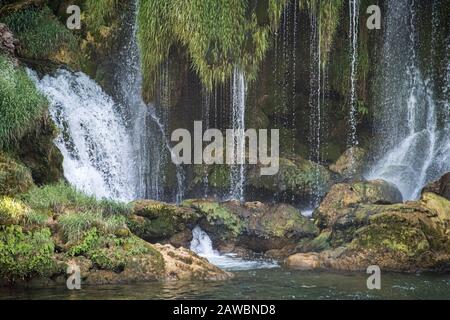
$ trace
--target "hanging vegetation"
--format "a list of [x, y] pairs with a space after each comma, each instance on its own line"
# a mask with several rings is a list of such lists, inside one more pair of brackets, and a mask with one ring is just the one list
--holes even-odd
[[204, 86], [209, 89], [213, 88], [214, 83], [224, 83], [230, 76], [235, 66], [245, 72], [247, 79], [251, 80], [255, 78], [259, 66], [269, 46], [271, 32], [276, 29], [286, 0], [266, 0], [262, 1], [246, 0], [141, 0], [139, 5], [138, 24], [138, 38], [141, 51], [144, 82], [144, 95], [148, 100], [152, 99], [158, 67], [168, 57], [171, 46], [182, 46], [189, 57], [193, 68], [199, 76]]

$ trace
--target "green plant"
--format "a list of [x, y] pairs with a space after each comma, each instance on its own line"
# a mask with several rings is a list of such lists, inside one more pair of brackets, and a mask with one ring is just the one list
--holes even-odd
[[38, 92], [34, 84], [22, 68], [15, 68], [10, 60], [6, 57], [0, 54], [0, 148], [4, 147], [21, 138], [32, 128], [43, 115], [49, 103], [44, 96]]
[[3, 20], [13, 32], [22, 45], [20, 52], [21, 55], [31, 58], [40, 59], [48, 58], [53, 54], [63, 48], [75, 49], [78, 41], [76, 37], [60, 22], [56, 18], [48, 7], [44, 7], [43, 9], [31, 8], [13, 13], [13, 14], [6, 16]]
[[21, 203], [14, 199], [8, 197], [0, 198], [0, 224], [4, 225], [19, 224], [23, 219], [25, 215], [29, 209], [27, 208]]
[[61, 212], [63, 212], [67, 209], [74, 211], [89, 211], [100, 212], [106, 216], [119, 215], [126, 215], [130, 212], [130, 208], [127, 204], [110, 200], [97, 200], [94, 196], [89, 196], [69, 185], [64, 182], [60, 182], [60, 183], [33, 188], [21, 196], [25, 203], [34, 209], [39, 210], [51, 210]]
[[126, 224], [125, 217], [119, 215], [104, 217], [101, 212], [92, 212], [89, 211], [85, 212], [81, 212], [67, 213], [60, 216], [58, 220], [65, 238], [69, 242], [78, 241], [85, 236], [86, 232], [94, 227], [103, 234], [112, 234], [122, 228], [126, 228]]
[[56, 268], [56, 264], [53, 259], [54, 247], [50, 230], [46, 228], [31, 232], [23, 232], [22, 227], [18, 226], [0, 226], [0, 276], [5, 279], [11, 282], [22, 279], [26, 279], [35, 276], [47, 276], [52, 274]]

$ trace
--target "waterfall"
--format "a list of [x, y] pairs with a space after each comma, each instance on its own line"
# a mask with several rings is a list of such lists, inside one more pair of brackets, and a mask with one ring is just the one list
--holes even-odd
[[[309, 105], [310, 110], [309, 115], [309, 142], [310, 146], [309, 159], [314, 162], [319, 163], [323, 162], [322, 153], [322, 136], [323, 132], [322, 127], [323, 117], [322, 100], [321, 102], [322, 90], [322, 75], [321, 71], [322, 67], [321, 55], [320, 34], [321, 36], [319, 10], [317, 6], [312, 6], [310, 9], [310, 26], [311, 30], [310, 35], [310, 82]], [[312, 187], [312, 193], [310, 203], [311, 208], [316, 208], [320, 202], [320, 189], [319, 174], [316, 170], [314, 173], [314, 179]]]
[[[377, 160], [367, 175], [368, 179], [381, 178], [396, 184], [402, 192], [404, 199], [416, 199], [426, 183], [437, 179], [444, 173], [450, 170], [450, 139], [448, 117], [439, 125], [439, 119], [448, 112], [448, 96], [447, 91], [448, 81], [442, 89], [438, 88], [432, 79], [424, 79], [418, 65], [417, 47], [419, 46], [416, 28], [416, 4], [414, 0], [399, 0], [394, 4], [388, 3], [385, 25], [385, 38], [383, 46], [379, 94], [378, 99], [381, 109], [381, 115], [377, 125], [381, 146], [379, 147]], [[435, 90], [443, 90], [447, 103], [436, 103], [435, 98]], [[448, 73], [448, 62], [445, 69], [439, 72]], [[435, 31], [439, 30], [438, 26], [434, 25]]]
[[131, 138], [118, 111], [118, 107], [108, 95], [92, 80], [83, 73], [74, 73], [64, 70], [60, 70], [53, 76], [47, 75], [40, 80], [33, 72], [29, 71], [39, 90], [48, 97], [50, 104], [49, 110], [52, 118], [60, 131], [55, 143], [64, 157], [63, 163], [64, 175], [69, 182], [80, 190], [100, 198], [108, 198], [129, 201], [135, 198], [133, 170], [133, 151], [131, 147]]
[[350, 130], [348, 140], [348, 147], [352, 147], [358, 145], [357, 132], [357, 95], [356, 91], [357, 75], [358, 45], [359, 9], [359, 0], [349, 0], [350, 20], [349, 26], [350, 30], [349, 29], [351, 60], [350, 89], [350, 107], [349, 122]]
[[202, 230], [198, 225], [192, 231], [193, 238], [190, 245], [190, 250], [202, 257], [207, 259], [211, 263], [223, 269], [232, 271], [277, 268], [278, 264], [274, 261], [268, 260], [246, 260], [239, 258], [232, 254], [221, 255], [218, 251], [213, 249], [213, 245], [211, 240], [207, 233]]
[[[137, 20], [138, 0], [135, 0], [133, 4], [124, 26], [128, 41], [122, 49], [120, 54], [119, 69], [116, 76], [117, 96], [128, 119], [131, 132], [135, 162], [137, 166], [135, 179], [138, 198], [161, 200], [167, 200], [164, 194], [164, 188], [166, 181], [165, 173], [170, 160], [171, 148], [168, 140], [167, 129], [169, 116], [168, 112], [169, 98], [169, 82], [168, 61], [160, 67], [160, 89], [159, 96], [162, 109], [167, 112], [158, 113], [154, 105], [145, 103], [142, 98], [142, 78], [140, 62], [140, 54], [137, 39]], [[180, 203], [184, 198], [184, 174], [182, 166], [176, 166], [176, 174], [177, 186], [174, 197], [175, 202]]]
[[245, 138], [244, 134], [245, 128], [245, 109], [246, 89], [246, 85], [244, 73], [236, 68], [233, 73], [231, 88], [232, 100], [232, 112], [231, 117], [232, 125], [232, 129], [239, 132], [235, 136], [234, 142], [235, 164], [231, 166], [230, 179], [231, 188], [230, 193], [231, 198], [235, 200], [244, 201], [245, 173]]

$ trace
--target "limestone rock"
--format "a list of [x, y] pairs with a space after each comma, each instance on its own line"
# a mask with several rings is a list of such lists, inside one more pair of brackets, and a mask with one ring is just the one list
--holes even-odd
[[363, 204], [392, 204], [402, 202], [402, 196], [399, 190], [391, 184], [382, 180], [376, 180], [374, 181], [365, 181], [350, 183], [337, 184], [333, 186], [319, 207], [313, 214], [317, 226], [321, 229], [330, 228], [340, 218], [354, 212], [354, 208], [358, 205]]

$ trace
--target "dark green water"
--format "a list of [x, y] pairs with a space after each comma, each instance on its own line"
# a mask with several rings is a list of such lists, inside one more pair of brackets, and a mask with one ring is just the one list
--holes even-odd
[[268, 269], [235, 272], [235, 278], [231, 280], [222, 282], [180, 282], [158, 283], [144, 283], [129, 285], [105, 286], [83, 286], [81, 291], [70, 291], [63, 287], [58, 287], [35, 289], [0, 289], [0, 299], [245, 299], [272, 299], [276, 300], [283, 299], [450, 299], [450, 274], [443, 275], [427, 274], [414, 275], [396, 274], [382, 274], [382, 290], [368, 290], [366, 286], [367, 275], [363, 273], [351, 274], [320, 272], [311, 272], [289, 271], [281, 269]]

